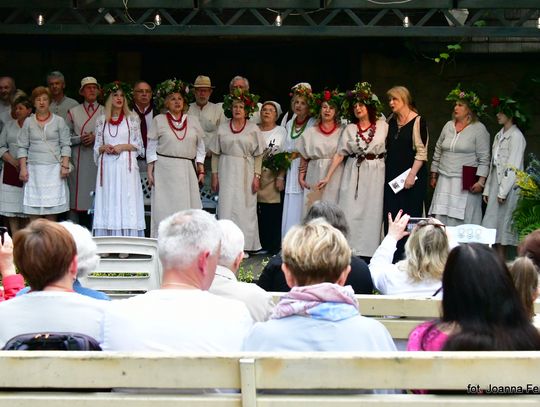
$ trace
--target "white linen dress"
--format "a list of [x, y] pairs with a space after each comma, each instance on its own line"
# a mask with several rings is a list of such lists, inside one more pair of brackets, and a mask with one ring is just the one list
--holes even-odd
[[[95, 133], [94, 158], [98, 168], [96, 183], [95, 208], [93, 230], [94, 236], [137, 236], [144, 237], [145, 224], [143, 196], [140, 175], [136, 156], [144, 156], [144, 150], [138, 117], [132, 116], [124, 118], [120, 124], [116, 126], [105, 122], [105, 116], [103, 115], [97, 119]], [[105, 144], [117, 145], [122, 144], [130, 144], [136, 147], [136, 151], [124, 151], [117, 155], [99, 153], [99, 147]]]

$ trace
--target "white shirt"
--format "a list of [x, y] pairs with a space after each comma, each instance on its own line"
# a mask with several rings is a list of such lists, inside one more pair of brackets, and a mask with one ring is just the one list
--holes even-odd
[[236, 276], [232, 271], [225, 267], [218, 265], [216, 271], [214, 279], [208, 292], [227, 298], [234, 299], [244, 302], [247, 307], [252, 317], [256, 322], [265, 321], [268, 319], [273, 308], [272, 296], [264, 290], [255, 284], [250, 283], [238, 282]]
[[112, 302], [104, 321], [104, 339], [102, 346], [103, 350], [208, 352], [232, 352], [241, 350], [242, 344], [253, 323], [246, 306], [241, 302], [220, 297], [205, 291], [194, 289], [159, 289], [124, 300]]
[[383, 294], [390, 295], [394, 294], [406, 297], [431, 297], [442, 285], [442, 281], [433, 279], [416, 281], [410, 279], [402, 261], [392, 265], [393, 256], [396, 249], [397, 240], [391, 236], [386, 236], [372, 257], [369, 266], [374, 286]]
[[7, 341], [17, 335], [29, 333], [50, 332], [70, 332], [86, 334], [101, 342], [102, 338], [102, 326], [105, 309], [109, 306], [109, 302], [96, 299], [73, 292], [49, 291], [37, 291], [28, 293], [0, 303], [0, 347], [4, 346]]

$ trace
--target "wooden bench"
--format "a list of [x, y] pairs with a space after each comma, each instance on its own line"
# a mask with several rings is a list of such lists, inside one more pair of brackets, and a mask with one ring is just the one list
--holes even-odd
[[[407, 298], [389, 295], [356, 295], [360, 312], [363, 316], [375, 318], [385, 325], [393, 339], [402, 340], [406, 340], [413, 329], [420, 324], [428, 320], [436, 319], [440, 317], [441, 300], [432, 297], [422, 298]], [[272, 292], [274, 302], [277, 303], [285, 293], [279, 292]], [[536, 313], [540, 313], [540, 301], [535, 301], [535, 307]]]
[[[474, 392], [499, 386], [520, 386], [524, 392], [528, 386], [540, 386], [540, 352], [424, 352], [368, 353], [226, 354], [222, 355], [134, 354], [102, 352], [0, 352], [0, 406], [39, 407], [179, 406], [268, 407], [285, 406], [289, 407], [352, 405], [420, 405], [425, 406], [534, 404], [540, 403], [540, 395], [514, 395], [472, 396], [466, 394], [467, 390]], [[429, 394], [357, 394], [359, 389], [421, 389], [456, 390], [465, 394], [439, 395]], [[530, 387], [529, 390], [539, 392], [539, 388]]]

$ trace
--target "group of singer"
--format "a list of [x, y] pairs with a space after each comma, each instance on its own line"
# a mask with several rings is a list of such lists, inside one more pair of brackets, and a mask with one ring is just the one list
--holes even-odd
[[[335, 203], [343, 209], [350, 227], [349, 242], [354, 254], [369, 259], [379, 245], [388, 212], [394, 217], [401, 210], [413, 217], [433, 216], [446, 225], [478, 224], [497, 229], [496, 242], [500, 250], [517, 244], [517, 233], [512, 227], [512, 214], [517, 202], [515, 169], [523, 169], [523, 157], [526, 144], [522, 131], [527, 119], [518, 100], [510, 97], [492, 98], [493, 113], [501, 127], [490, 148], [490, 135], [481, 121], [487, 109], [475, 92], [456, 86], [445, 99], [453, 104], [452, 116], [440, 133], [428, 169], [428, 125], [416, 108], [408, 88], [393, 86], [386, 94], [391, 113], [385, 118], [382, 104], [369, 82], [359, 82], [350, 90], [325, 89], [317, 94], [306, 81], [291, 87], [291, 102], [283, 118], [281, 105], [273, 100], [259, 101], [259, 96], [251, 92], [247, 78], [234, 76], [222, 103], [209, 102], [214, 88], [208, 76], [198, 75], [193, 84], [169, 78], [153, 88], [143, 80], [132, 85], [117, 80], [102, 87], [94, 77], [83, 77], [79, 91], [82, 104], [64, 95], [65, 77], [57, 70], [47, 76], [48, 86], [37, 86], [29, 95], [16, 88], [12, 77], [0, 77], [0, 154], [3, 164], [0, 188], [0, 214], [8, 220], [12, 235], [30, 219], [42, 216], [53, 220], [66, 211], [71, 219], [93, 230], [94, 236], [144, 236], [146, 228], [142, 178], [151, 190], [151, 236], [156, 238], [160, 221], [181, 210], [202, 208], [200, 188], [207, 184], [217, 196], [217, 218], [233, 220], [245, 234], [245, 253], [261, 251], [279, 252], [281, 239], [293, 225], [299, 224], [313, 203], [320, 200]], [[434, 189], [430, 208], [424, 206], [428, 184]], [[402, 238], [393, 259], [401, 259], [405, 242]], [[488, 205], [483, 214], [482, 200]]]

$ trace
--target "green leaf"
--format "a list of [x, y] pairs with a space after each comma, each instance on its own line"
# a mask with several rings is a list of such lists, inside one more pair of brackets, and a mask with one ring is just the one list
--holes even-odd
[[473, 25], [476, 27], [485, 27], [487, 24], [485, 20], [480, 20], [476, 21]]
[[461, 45], [457, 44], [451, 44], [447, 46], [447, 49], [453, 51], [460, 51], [461, 49]]
[[439, 57], [442, 59], [448, 60], [447, 59], [451, 56], [448, 53], [440, 53]]
[[440, 62], [440, 58], [434, 58], [434, 60], [437, 64], [438, 63]]

